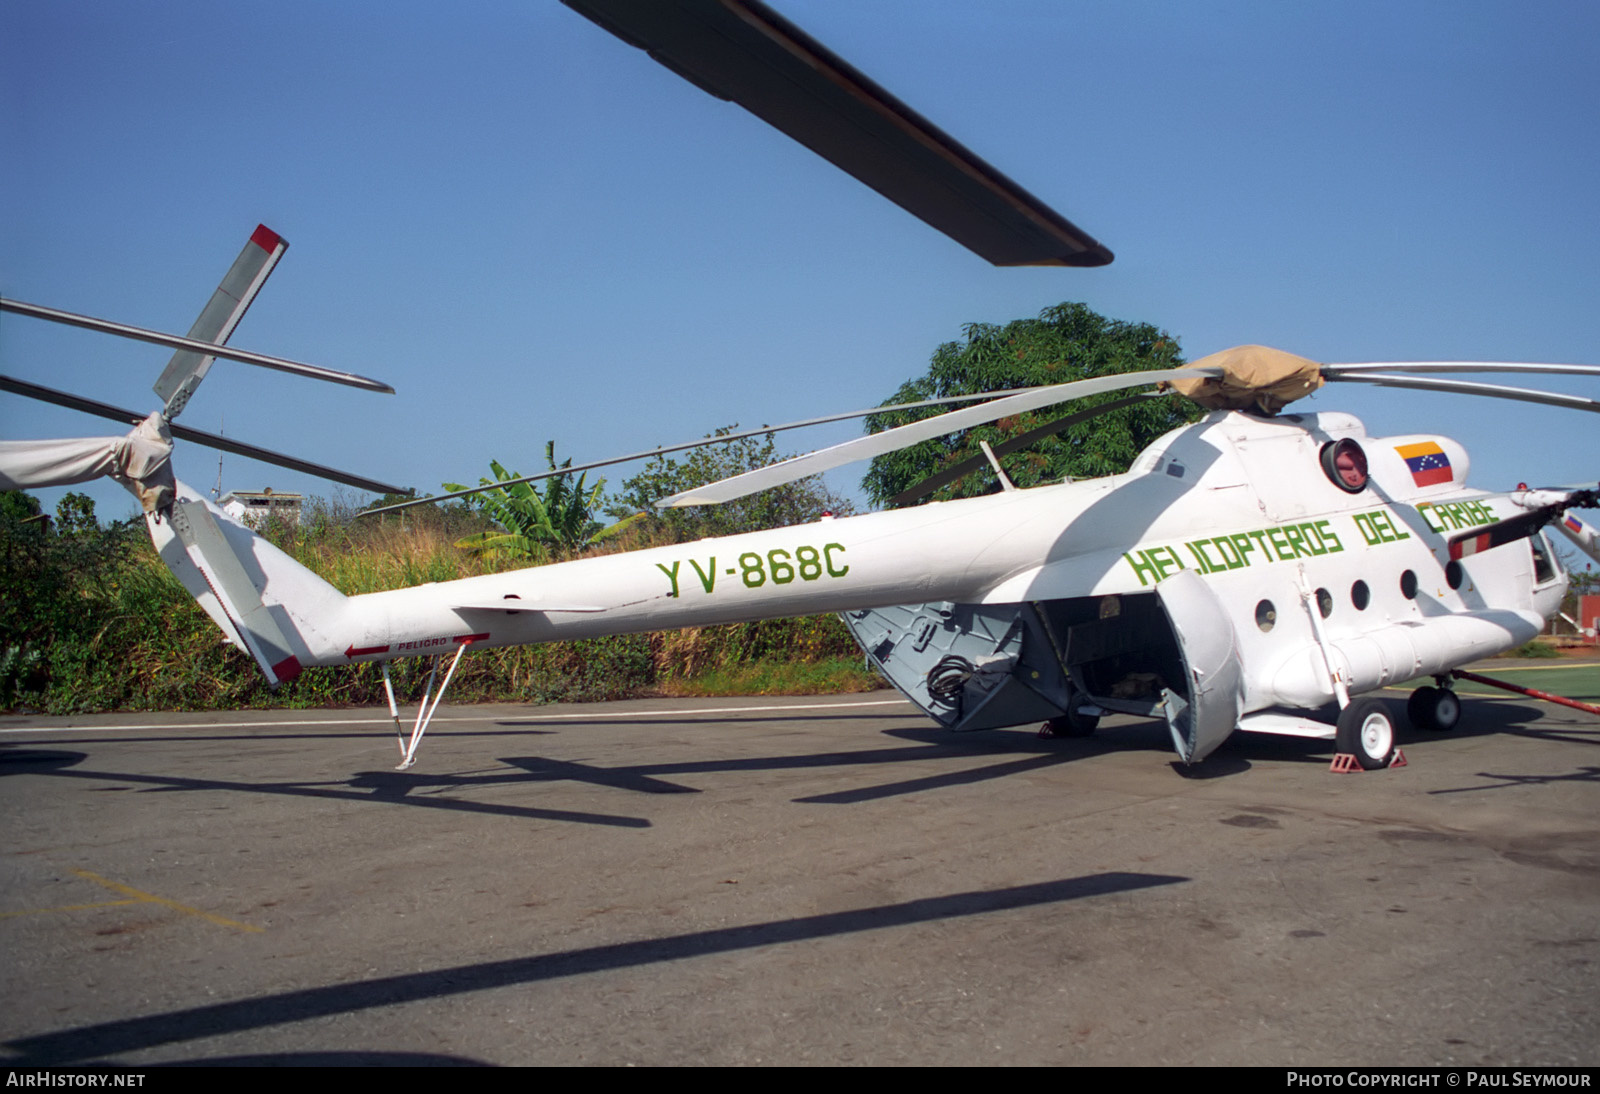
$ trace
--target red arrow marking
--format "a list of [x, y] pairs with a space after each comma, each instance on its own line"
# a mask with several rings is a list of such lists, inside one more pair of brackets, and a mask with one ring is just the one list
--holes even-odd
[[345, 652], [346, 659], [362, 656], [385, 653], [389, 651], [390, 646], [386, 645], [360, 648], [352, 646], [347, 648]]

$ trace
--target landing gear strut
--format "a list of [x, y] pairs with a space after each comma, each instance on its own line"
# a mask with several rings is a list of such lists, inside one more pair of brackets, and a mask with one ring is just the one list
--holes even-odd
[[436, 694], [432, 691], [442, 657], [435, 657], [422, 697], [409, 742], [405, 738], [400, 722], [387, 662], [382, 663], [382, 673], [391, 715], [395, 722], [401, 761], [395, 770], [406, 770], [415, 763], [417, 749], [462, 658], [472, 640], [461, 641]]

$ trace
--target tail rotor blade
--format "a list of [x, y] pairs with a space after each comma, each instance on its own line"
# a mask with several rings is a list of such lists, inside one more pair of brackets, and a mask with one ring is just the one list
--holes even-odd
[[[187, 335], [192, 340], [220, 344], [227, 342], [248, 308], [287, 249], [288, 243], [265, 225], [259, 224]], [[216, 356], [191, 350], [179, 350], [172, 358], [153, 388], [165, 404], [164, 415], [170, 421], [181, 412], [205, 376]]]

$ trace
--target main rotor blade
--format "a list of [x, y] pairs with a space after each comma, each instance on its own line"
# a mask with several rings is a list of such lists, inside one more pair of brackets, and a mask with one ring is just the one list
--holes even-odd
[[[1465, 557], [1531, 536], [1563, 514], [1569, 508], [1591, 508], [1600, 500], [1600, 492], [1593, 488], [1579, 488], [1546, 505], [1530, 508], [1527, 512], [1461, 533], [1450, 536], [1447, 542], [1449, 559], [1458, 561]], [[1548, 495], [1549, 491], [1530, 491], [1528, 495]], [[1513, 499], [1522, 505], [1527, 503], [1513, 495]]]
[[188, 338], [163, 333], [6, 298], [0, 298], [0, 310], [178, 349], [194, 351], [204, 354], [387, 394], [394, 394], [394, 389], [386, 383], [357, 375]]
[[1409, 373], [1458, 372], [1463, 373], [1502, 372], [1600, 376], [1600, 366], [1576, 364], [1556, 364], [1517, 362], [1490, 362], [1441, 361], [1427, 362], [1326, 363], [1319, 366], [1322, 376], [1327, 380], [1352, 379], [1375, 371], [1394, 370]]
[[[413, 489], [384, 483], [189, 427], [171, 423], [169, 427], [173, 437], [194, 443], [380, 494], [415, 494]], [[10, 377], [0, 376], [0, 390], [6, 391], [127, 424], [140, 422], [144, 416], [134, 411]]]
[[1036, 390], [1030, 387], [968, 395], [944, 397], [901, 404], [881, 405], [873, 408], [833, 414], [794, 422], [702, 438], [611, 458], [510, 479], [444, 494], [436, 495], [365, 511], [357, 516], [371, 516], [430, 503], [452, 500], [519, 484], [557, 477], [671, 453], [816, 425], [870, 416], [896, 410], [916, 409], [931, 406], [986, 400]]
[[[1072, 426], [1149, 399], [1165, 397], [1167, 392], [1157, 393], [1142, 393], [1113, 401], [1057, 419], [1005, 441], [991, 449], [997, 459], [1055, 435]], [[986, 456], [979, 454], [926, 478], [904, 491], [890, 498], [888, 504], [891, 509], [907, 505], [988, 465]]]
[[1580, 396], [1471, 381], [1462, 381], [1398, 375], [1376, 372], [1359, 372], [1327, 377], [1340, 382], [1359, 382], [1391, 387], [1476, 395], [1596, 412], [1600, 412], [1600, 400]]
[[1177, 379], [1214, 375], [1220, 370], [1181, 368], [1101, 376], [1032, 390], [863, 437], [661, 499], [654, 504], [659, 508], [722, 503], [857, 461], [892, 452], [935, 437], [1025, 411], [1037, 409], [1096, 394]]
[[710, 94], [736, 103], [995, 265], [1103, 266], [1114, 259], [1111, 251], [759, 0], [563, 0], [567, 5]]

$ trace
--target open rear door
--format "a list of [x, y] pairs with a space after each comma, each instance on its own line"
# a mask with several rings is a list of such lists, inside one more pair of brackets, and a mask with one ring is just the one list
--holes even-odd
[[1224, 607], [1210, 587], [1194, 570], [1183, 570], [1159, 582], [1155, 590], [1176, 638], [1188, 686], [1187, 698], [1169, 689], [1164, 691], [1166, 716], [1177, 753], [1185, 763], [1199, 762], [1221, 745], [1237, 726], [1241, 710], [1243, 673], [1233, 626]]

